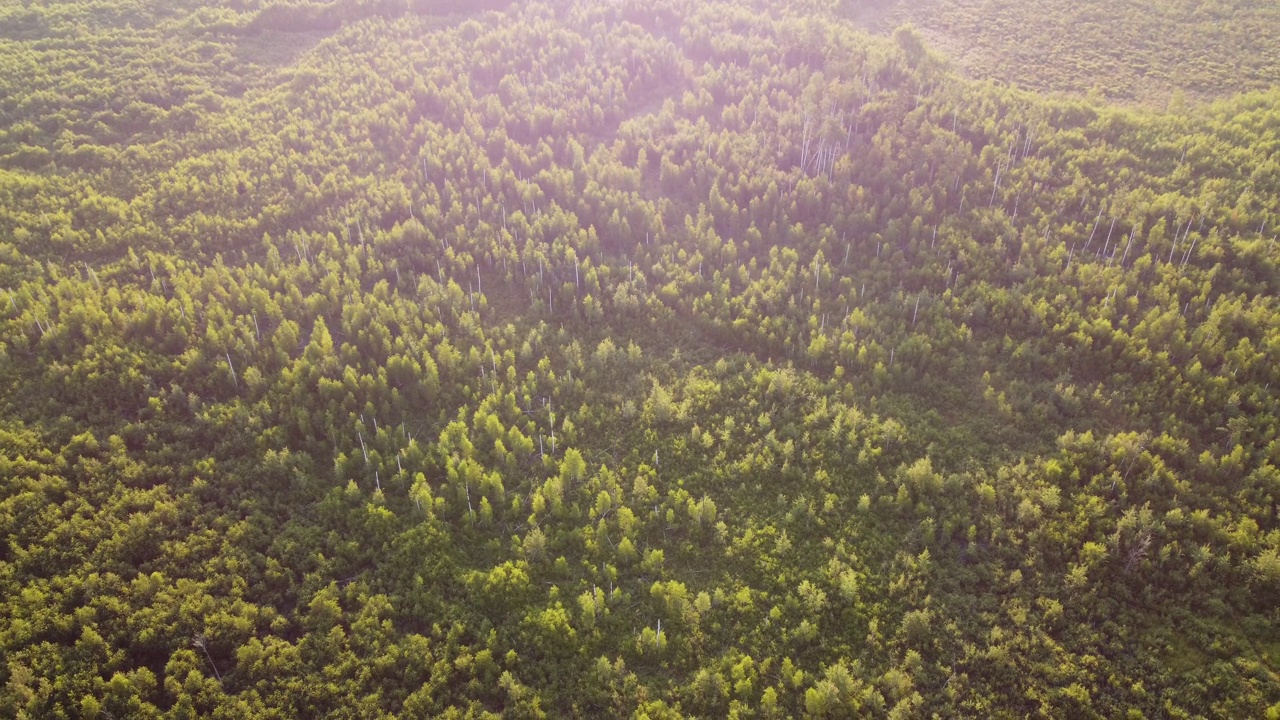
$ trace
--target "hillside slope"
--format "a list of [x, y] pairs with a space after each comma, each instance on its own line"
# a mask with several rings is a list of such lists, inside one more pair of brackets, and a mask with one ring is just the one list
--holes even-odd
[[234, 5], [165, 10], [106, 0], [67, 7], [84, 38], [8, 37], [0, 62], [41, 72], [5, 76], [0, 154], [0, 714], [16, 717], [1263, 717], [1280, 712], [1280, 456], [1279, 95], [1273, 89], [1169, 114], [1047, 98], [962, 78], [908, 30], [873, 38], [813, 3], [531, 2], [466, 17], [358, 10], [275, 55], [244, 49], [255, 10]]

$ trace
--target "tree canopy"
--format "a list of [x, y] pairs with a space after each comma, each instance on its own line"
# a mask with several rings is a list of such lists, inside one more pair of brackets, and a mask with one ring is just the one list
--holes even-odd
[[1250, 74], [1229, 98], [1160, 108], [1033, 92], [961, 75], [924, 31], [863, 32], [840, 3], [696, 0], [537, 0], [509, 3], [82, 0], [0, 7], [0, 701], [0, 715], [22, 718], [567, 717], [1280, 717], [1280, 273], [1280, 91]]

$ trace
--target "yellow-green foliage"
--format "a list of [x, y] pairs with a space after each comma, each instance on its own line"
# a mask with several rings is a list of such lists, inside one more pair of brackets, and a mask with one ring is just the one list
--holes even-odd
[[[1213, 717], [1264, 718], [1278, 706], [1280, 399], [1280, 97], [1274, 89], [1165, 113], [1033, 94], [966, 80], [938, 59], [929, 30], [870, 37], [836, 15], [838, 3], [698, 0], [537, 0], [463, 16], [444, 3], [96, 2], [4, 4], [0, 23], [0, 717]], [[1122, 28], [1136, 10], [1124, 3], [1108, 11]]]

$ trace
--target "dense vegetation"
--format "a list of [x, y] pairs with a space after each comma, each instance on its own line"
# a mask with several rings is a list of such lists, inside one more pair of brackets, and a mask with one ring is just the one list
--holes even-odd
[[1263, 717], [1280, 715], [1280, 304], [1280, 91], [1249, 94], [1168, 114], [1043, 97], [962, 79], [909, 28], [881, 38], [859, 33], [829, 4], [702, 0], [534, 1], [464, 17], [427, 3], [86, 2], [0, 7], [0, 716], [20, 717], [1073, 717]]
[[1079, 0], [1068, 3], [1038, 0], [844, 0], [844, 14], [869, 27], [890, 30], [906, 21], [916, 25], [931, 44], [946, 51], [971, 75], [1036, 89], [1080, 94], [1093, 93], [1113, 100], [1179, 107], [1190, 99], [1221, 98], [1240, 91], [1265, 90], [1280, 85], [1280, 4], [1267, 0]]

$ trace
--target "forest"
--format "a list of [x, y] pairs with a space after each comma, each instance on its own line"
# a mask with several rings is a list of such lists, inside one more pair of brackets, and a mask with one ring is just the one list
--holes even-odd
[[[0, 717], [39, 718], [1280, 718], [1280, 21], [1275, 4], [1251, 0], [1042, 3], [862, 0], [170, 0], [0, 1]], [[1126, 27], [1150, 36], [1117, 45]]]

